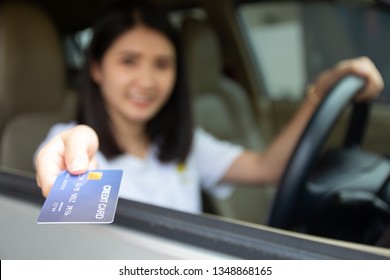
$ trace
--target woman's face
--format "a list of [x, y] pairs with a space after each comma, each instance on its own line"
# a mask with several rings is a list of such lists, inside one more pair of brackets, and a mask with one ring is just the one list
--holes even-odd
[[91, 70], [92, 77], [100, 87], [109, 114], [114, 122], [117, 120], [134, 123], [144, 124], [148, 121], [156, 114], [169, 98], [174, 87], [176, 76], [176, 59], [174, 47], [170, 40], [161, 33], [145, 26], [140, 25], [127, 31], [117, 38], [105, 53], [100, 64], [93, 64]]

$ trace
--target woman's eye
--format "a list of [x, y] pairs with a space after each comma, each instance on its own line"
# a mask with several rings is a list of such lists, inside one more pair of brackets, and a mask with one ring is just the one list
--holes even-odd
[[129, 66], [134, 65], [136, 64], [136, 60], [135, 58], [127, 57], [128, 58], [124, 58], [123, 57], [122, 62], [124, 65], [131, 65]]
[[170, 60], [165, 60], [165, 59], [163, 60], [158, 60], [156, 63], [156, 67], [159, 69], [163, 70], [172, 68], [173, 64], [174, 63]]

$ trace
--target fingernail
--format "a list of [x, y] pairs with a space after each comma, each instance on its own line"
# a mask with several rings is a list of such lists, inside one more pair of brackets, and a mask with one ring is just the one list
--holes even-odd
[[86, 161], [82, 158], [76, 158], [74, 159], [73, 159], [70, 165], [70, 170], [68, 171], [75, 172], [80, 171], [85, 169], [86, 163]]

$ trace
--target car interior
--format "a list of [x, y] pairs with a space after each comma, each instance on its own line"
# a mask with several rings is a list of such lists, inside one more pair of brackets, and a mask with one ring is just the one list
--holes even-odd
[[[4, 14], [2, 27], [5, 38], [1, 41], [7, 45], [2, 48], [4, 61], [3, 66], [14, 65], [12, 69], [3, 69], [2, 75], [5, 82], [2, 86], [4, 113], [2, 128], [0, 163], [4, 167], [34, 173], [33, 159], [34, 154], [50, 128], [54, 123], [72, 121], [76, 112], [76, 89], [67, 83], [67, 73], [72, 70], [67, 69], [60, 36], [52, 19], [45, 12], [33, 5], [22, 3], [11, 3], [2, 9]], [[194, 100], [193, 104], [196, 123], [217, 137], [257, 150], [264, 148], [265, 142], [257, 123], [255, 112], [250, 109], [250, 101], [243, 87], [238, 83], [224, 74], [220, 46], [211, 24], [204, 19], [187, 16], [181, 23], [181, 34], [188, 67], [188, 74], [190, 91]], [[270, 199], [275, 191], [273, 187], [256, 188], [235, 186], [229, 187], [225, 194], [216, 194], [204, 193], [205, 211], [217, 213], [223, 216], [255, 222], [265, 221]], [[244, 203], [252, 204], [254, 209], [238, 207]], [[23, 22], [14, 19], [25, 18]], [[207, 72], [202, 69], [208, 68]], [[25, 139], [29, 139], [27, 144]]]
[[[318, 1], [150, 0], [151, 3], [167, 11], [180, 36], [187, 64], [187, 76], [196, 124], [219, 138], [259, 151], [265, 148], [288, 121], [304, 97], [305, 86], [322, 70], [345, 58], [366, 55], [373, 58], [384, 77], [385, 87], [390, 79], [390, 62], [387, 52], [390, 36], [388, 29], [383, 28], [390, 22], [390, 7], [381, 1]], [[228, 221], [259, 226], [268, 225], [285, 230], [381, 247], [380, 256], [390, 257], [390, 237], [390, 134], [387, 130], [390, 120], [390, 90], [386, 89], [369, 107], [348, 106], [361, 84], [355, 81], [347, 81], [334, 90], [349, 92], [349, 100], [330, 99], [318, 116], [318, 127], [323, 127], [330, 111], [340, 107], [325, 132], [313, 130], [306, 137], [321, 138], [306, 163], [292, 159], [281, 186], [225, 186], [221, 192], [203, 194], [205, 217], [217, 215]], [[74, 120], [79, 92], [78, 75], [81, 70], [84, 52], [90, 38], [89, 27], [95, 18], [112, 0], [70, 0], [61, 2], [45, 0], [4, 0], [0, 5], [0, 171], [6, 174], [14, 174], [34, 184], [34, 154], [53, 124]], [[118, 214], [118, 223], [124, 225], [129, 218], [140, 230], [151, 227], [148, 221], [139, 221], [130, 215], [132, 210], [124, 210]], [[180, 215], [163, 208], [161, 219], [166, 215]], [[255, 255], [237, 254], [240, 258], [255, 258]], [[302, 153], [309, 153], [302, 137]], [[302, 258], [320, 258], [310, 252]], [[121, 208], [133, 207], [123, 200]], [[149, 206], [136, 205], [148, 213]], [[27, 195], [38, 196], [40, 191], [36, 187], [36, 193]], [[345, 150], [351, 151], [355, 154], [346, 156]], [[184, 219], [197, 220], [184, 214]], [[302, 218], [302, 213], [314, 215]], [[43, 197], [34, 199], [41, 204]], [[333, 250], [327, 247], [325, 255]], [[303, 166], [301, 171], [292, 167]], [[362, 258], [372, 256], [356, 254]], [[221, 222], [221, 229], [228, 226]], [[317, 166], [317, 158], [323, 156]], [[155, 256], [164, 258], [164, 253]], [[295, 154], [298, 158], [299, 148]]]
[[1, 85], [1, 137], [1, 165], [29, 172], [34, 172], [33, 163], [33, 155], [39, 144], [48, 132], [48, 128], [58, 122], [71, 120], [75, 113], [76, 95], [66, 84], [66, 68], [59, 35], [51, 19], [42, 10], [27, 4], [18, 4], [16, 5], [5, 5], [1, 10], [0, 23], [1, 33]]

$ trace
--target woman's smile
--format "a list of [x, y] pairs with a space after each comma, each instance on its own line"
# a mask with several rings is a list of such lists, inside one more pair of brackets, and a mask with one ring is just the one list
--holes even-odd
[[126, 101], [132, 105], [138, 108], [146, 108], [152, 105], [154, 99], [152, 94], [144, 95], [146, 94], [134, 93], [126, 93], [125, 96]]

